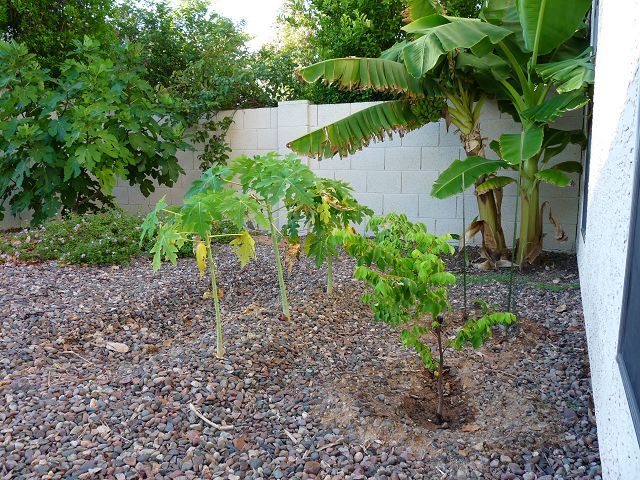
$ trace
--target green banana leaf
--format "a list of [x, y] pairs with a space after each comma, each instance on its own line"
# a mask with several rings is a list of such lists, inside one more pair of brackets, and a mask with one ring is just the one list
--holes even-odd
[[460, 160], [454, 160], [450, 166], [445, 170], [441, 174], [435, 182], [432, 188], [431, 195], [436, 198], [442, 199], [447, 198], [460, 193], [467, 189], [477, 180], [481, 177], [495, 172], [501, 168], [505, 168], [509, 166], [507, 162], [500, 160], [492, 160], [477, 156], [470, 156]]
[[532, 127], [518, 134], [505, 134], [501, 135], [499, 141], [501, 158], [513, 165], [518, 166], [523, 161], [533, 157], [541, 150], [545, 130], [541, 127]]
[[423, 98], [425, 94], [422, 81], [417, 79], [410, 75], [402, 63], [379, 58], [340, 58], [323, 61], [301, 69], [297, 73], [305, 81], [311, 83], [320, 80], [329, 85], [334, 85], [343, 90], [368, 89], [382, 92], [401, 93], [414, 98]]
[[587, 104], [589, 100], [583, 92], [579, 91], [573, 91], [566, 93], [562, 93], [551, 97], [540, 105], [528, 109], [521, 113], [523, 117], [537, 123], [549, 123], [567, 112], [581, 108]]
[[577, 173], [581, 174], [583, 169], [581, 163], [576, 161], [564, 161], [566, 162], [561, 162], [550, 168], [558, 170], [569, 173]]
[[593, 84], [595, 73], [593, 61], [590, 48], [578, 57], [556, 62], [538, 65], [536, 66], [535, 70], [545, 82], [553, 84], [559, 93], [569, 92], [583, 88], [587, 85]]
[[535, 175], [538, 180], [546, 182], [559, 187], [565, 187], [571, 184], [572, 182], [571, 178], [566, 174], [559, 170], [558, 170], [552, 168], [539, 171]]
[[536, 55], [543, 55], [552, 51], [573, 36], [575, 32], [583, 22], [586, 14], [591, 7], [592, 0], [516, 0], [516, 5], [525, 43], [526, 49]]
[[484, 182], [476, 186], [476, 190], [477, 194], [481, 195], [495, 189], [502, 188], [507, 185], [511, 183], [515, 182], [515, 179], [510, 177], [504, 176], [493, 176]]
[[[417, 78], [432, 71], [444, 55], [462, 49], [470, 49], [477, 54], [486, 54], [488, 45], [496, 44], [512, 33], [509, 30], [492, 24], [482, 22], [476, 19], [460, 19], [452, 17], [445, 17], [433, 15], [439, 19], [446, 19], [447, 23], [430, 28], [414, 28], [411, 23], [402, 29], [422, 34], [422, 36], [407, 45], [403, 51], [405, 65], [410, 74]], [[417, 21], [424, 22], [424, 18]]]
[[402, 133], [421, 127], [422, 123], [412, 111], [411, 104], [407, 101], [398, 100], [378, 104], [355, 113], [345, 118], [316, 130], [290, 142], [287, 146], [292, 150], [302, 155], [320, 158], [331, 158], [337, 154], [342, 157], [352, 154], [368, 145], [374, 139], [382, 141], [387, 136], [391, 137], [394, 132]]

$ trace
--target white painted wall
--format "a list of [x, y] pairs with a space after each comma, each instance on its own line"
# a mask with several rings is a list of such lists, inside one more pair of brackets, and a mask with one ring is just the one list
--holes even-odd
[[[353, 186], [358, 200], [372, 208], [377, 215], [395, 212], [405, 213], [411, 220], [423, 222], [429, 230], [438, 234], [462, 232], [463, 202], [462, 196], [441, 200], [430, 197], [431, 186], [440, 173], [454, 160], [464, 155], [459, 136], [452, 130], [448, 132], [442, 120], [394, 139], [375, 143], [348, 158], [335, 158], [321, 161], [305, 159], [311, 169], [322, 176], [344, 180]], [[287, 153], [286, 144], [301, 135], [374, 104], [366, 103], [327, 105], [313, 105], [303, 100], [282, 103], [276, 108], [249, 109], [223, 113], [233, 116], [234, 121], [227, 138], [232, 149], [231, 158], [242, 154], [253, 155], [275, 150]], [[145, 212], [165, 194], [170, 203], [179, 203], [192, 181], [200, 176], [196, 151], [179, 153], [180, 162], [186, 172], [173, 188], [160, 187], [147, 199], [137, 190], [123, 181], [113, 190], [119, 204], [130, 211]], [[541, 187], [542, 199], [550, 201], [555, 215], [563, 225], [569, 238], [568, 242], [557, 242], [553, 236], [553, 230], [545, 214], [545, 249], [552, 250], [574, 251], [577, 220], [579, 188], [577, 174], [575, 186], [562, 188], [545, 185]], [[486, 103], [482, 120], [483, 135], [493, 140], [503, 133], [520, 132], [519, 127], [511, 118], [500, 113], [495, 103]], [[503, 226], [509, 245], [512, 238], [516, 188], [512, 185], [505, 189], [503, 205]], [[474, 193], [470, 189], [464, 199], [467, 224], [477, 215], [477, 207]], [[581, 128], [581, 113], [577, 111], [574, 115], [563, 119], [560, 128]], [[570, 147], [556, 161], [579, 160], [580, 149]], [[487, 147], [487, 155], [493, 154]]]
[[640, 480], [640, 449], [634, 430], [616, 359], [623, 292], [635, 165], [638, 125], [640, 81], [640, 37], [637, 32], [640, 21], [640, 3], [636, 0], [601, 0], [600, 4], [593, 122], [588, 187], [587, 227], [584, 239], [579, 235], [578, 256], [592, 380], [600, 450], [604, 479]]

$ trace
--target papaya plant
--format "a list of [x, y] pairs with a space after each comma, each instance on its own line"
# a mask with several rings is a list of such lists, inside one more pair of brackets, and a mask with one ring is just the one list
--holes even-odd
[[358, 203], [352, 196], [352, 188], [345, 182], [338, 180], [322, 178], [317, 178], [314, 187], [313, 205], [309, 206], [305, 204], [288, 212], [288, 223], [284, 226], [290, 237], [296, 240], [301, 223], [307, 232], [304, 242], [304, 250], [306, 255], [314, 258], [317, 266], [320, 267], [325, 261], [327, 265], [327, 280], [326, 293], [331, 294], [333, 290], [333, 259], [338, 253], [336, 243], [332, 233], [335, 229], [343, 229], [355, 224], [361, 224], [366, 217], [373, 215], [373, 211], [367, 207]]
[[[259, 221], [259, 225], [269, 230], [272, 240], [283, 314], [289, 319], [291, 318], [279, 243], [287, 229], [279, 230], [278, 221], [287, 217], [290, 210], [304, 208], [312, 208], [314, 203], [314, 187], [317, 176], [294, 155], [282, 156], [273, 151], [263, 155], [257, 155], [253, 157], [243, 156], [237, 157], [227, 166], [215, 166], [204, 172], [202, 178], [194, 183], [189, 193], [191, 195], [199, 195], [204, 192], [227, 190], [231, 187], [241, 189], [245, 198], [250, 199], [254, 214]], [[288, 231], [293, 227], [289, 226]]]
[[444, 317], [452, 309], [448, 297], [448, 287], [456, 282], [455, 277], [447, 271], [442, 256], [454, 254], [454, 248], [449, 244], [450, 234], [438, 237], [427, 232], [423, 224], [410, 222], [405, 215], [391, 214], [383, 218], [375, 217], [370, 220], [367, 227], [372, 235], [370, 239], [347, 229], [333, 233], [350, 257], [355, 258], [358, 265], [353, 276], [367, 284], [371, 289], [362, 296], [362, 302], [371, 307], [375, 320], [384, 322], [394, 330], [398, 329], [403, 344], [415, 350], [424, 365], [436, 377], [438, 401], [436, 412], [438, 422], [443, 422], [443, 376], [446, 351], [450, 348], [459, 349], [468, 344], [477, 349], [491, 336], [493, 325], [511, 325], [515, 320], [514, 314], [487, 311], [479, 318], [469, 318], [461, 328], [456, 330], [449, 326]]
[[[255, 242], [251, 236], [243, 227], [249, 215], [263, 224], [267, 221], [263, 216], [260, 207], [252, 197], [230, 189], [202, 190], [199, 181], [188, 193], [182, 206], [169, 208], [163, 197], [156, 205], [153, 211], [148, 214], [141, 228], [141, 244], [147, 237], [155, 242], [151, 250], [153, 254], [153, 268], [155, 272], [160, 268], [163, 258], [176, 264], [178, 251], [186, 242], [192, 242], [199, 272], [204, 275], [208, 267], [211, 284], [211, 296], [213, 300], [215, 313], [216, 347], [216, 356], [222, 359], [224, 355], [223, 337], [219, 293], [216, 275], [212, 240], [216, 237], [234, 237], [230, 243], [242, 266], [249, 262], [251, 258], [255, 258]], [[212, 235], [213, 222], [230, 221], [238, 230], [237, 234]]]

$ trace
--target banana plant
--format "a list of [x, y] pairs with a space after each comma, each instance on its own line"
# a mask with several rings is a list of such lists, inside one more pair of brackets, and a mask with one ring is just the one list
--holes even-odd
[[298, 235], [298, 230], [301, 226], [307, 231], [304, 243], [304, 251], [306, 255], [314, 258], [317, 266], [320, 267], [325, 261], [327, 265], [327, 279], [326, 292], [330, 295], [333, 291], [333, 261], [338, 252], [335, 238], [332, 234], [335, 229], [353, 228], [352, 225], [359, 225], [365, 218], [373, 215], [373, 211], [367, 207], [359, 204], [352, 196], [352, 188], [345, 182], [338, 180], [322, 178], [317, 178], [313, 191], [314, 205], [301, 205], [288, 212], [288, 221], [286, 227], [290, 237], [296, 239]]
[[[164, 258], [176, 265], [178, 250], [187, 242], [192, 242], [200, 274], [204, 275], [208, 267], [211, 284], [211, 296], [214, 304], [216, 339], [216, 357], [224, 358], [224, 350], [221, 313], [214, 258], [213, 240], [217, 237], [235, 237], [230, 243], [242, 267], [255, 257], [255, 242], [249, 233], [243, 229], [248, 215], [264, 224], [265, 220], [258, 205], [251, 196], [228, 189], [201, 191], [196, 184], [187, 194], [183, 205], [178, 208], [169, 208], [164, 197], [157, 203], [153, 211], [148, 214], [143, 223], [141, 231], [141, 244], [147, 237], [155, 242], [151, 250], [153, 254], [153, 270], [158, 271]], [[237, 234], [212, 235], [213, 223], [228, 219], [238, 230]]]
[[[515, 170], [520, 207], [519, 235], [514, 258], [521, 267], [534, 262], [543, 248], [543, 211], [547, 203], [540, 205], [539, 187], [542, 182], [562, 187], [572, 184], [569, 173], [581, 173], [581, 164], [575, 160], [553, 164], [552, 160], [571, 143], [584, 146], [585, 139], [581, 131], [568, 131], [551, 128], [552, 123], [566, 113], [583, 107], [589, 102], [589, 90], [594, 78], [593, 62], [584, 20], [591, 5], [591, 0], [489, 0], [481, 12], [481, 21], [510, 30], [510, 34], [483, 52], [465, 51], [458, 56], [458, 68], [476, 77], [483, 90], [498, 97], [502, 108], [511, 113], [522, 126], [521, 134], [502, 134], [497, 142], [493, 142], [492, 147], [498, 154], [499, 160], [490, 160], [481, 155], [470, 156], [463, 161], [455, 162], [441, 174], [432, 191], [433, 195], [442, 198], [462, 192], [474, 182], [480, 181], [477, 191], [505, 185], [515, 180], [504, 176], [493, 176], [501, 169]], [[549, 219], [556, 226], [556, 238], [567, 238], [551, 212]], [[415, 72], [422, 71], [424, 66], [418, 59], [410, 56]], [[420, 31], [427, 36], [431, 28], [427, 27]], [[431, 18], [426, 24], [435, 22], [436, 18]], [[465, 22], [456, 20], [465, 28]], [[415, 45], [407, 48], [420, 49]]]
[[[444, 8], [434, 0], [411, 0], [406, 11], [408, 24], [403, 29], [414, 41], [405, 40], [384, 51], [380, 58], [344, 58], [327, 60], [299, 70], [300, 78], [310, 83], [320, 81], [344, 90], [370, 89], [396, 95], [397, 99], [370, 107], [294, 140], [287, 145], [296, 152], [321, 159], [352, 154], [368, 145], [373, 140], [382, 140], [396, 133], [400, 135], [443, 117], [458, 128], [467, 155], [483, 155], [485, 148], [480, 130], [480, 116], [485, 96], [476, 84], [474, 77], [464, 74], [457, 66], [457, 57], [464, 48], [481, 53], [512, 33], [505, 28], [476, 20], [464, 19], [464, 24], [444, 15]], [[502, 195], [501, 187], [497, 186], [477, 195], [484, 254], [488, 269], [507, 258], [507, 249], [501, 223], [500, 210]], [[429, 34], [422, 33], [429, 27]], [[476, 181], [483, 184], [484, 178]]]

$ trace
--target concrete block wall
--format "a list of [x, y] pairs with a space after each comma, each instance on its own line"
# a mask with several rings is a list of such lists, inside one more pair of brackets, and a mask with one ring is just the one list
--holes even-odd
[[[308, 158], [303, 159], [311, 169], [321, 176], [343, 180], [351, 184], [358, 200], [367, 205], [380, 215], [395, 212], [405, 213], [411, 220], [423, 222], [435, 234], [460, 233], [463, 229], [463, 203], [468, 224], [477, 214], [476, 200], [471, 189], [466, 195], [442, 200], [430, 197], [431, 186], [438, 176], [452, 161], [465, 155], [459, 137], [454, 128], [447, 130], [444, 122], [426, 125], [401, 137], [397, 135], [384, 141], [372, 143], [364, 149], [346, 158], [337, 157], [320, 161]], [[249, 109], [220, 113], [234, 117], [227, 139], [232, 149], [230, 156], [263, 154], [274, 150], [288, 154], [287, 143], [304, 134], [375, 104], [371, 102], [330, 105], [314, 105], [305, 100], [281, 102], [277, 108]], [[200, 176], [198, 156], [203, 146], [197, 144], [195, 152], [179, 152], [179, 160], [186, 172], [172, 188], [160, 187], [149, 197], [142, 196], [138, 190], [121, 181], [113, 191], [120, 205], [133, 212], [147, 212], [164, 194], [170, 203], [179, 203], [192, 181]], [[577, 186], [562, 189], [545, 185], [542, 189], [542, 199], [551, 201], [554, 214], [563, 224], [569, 238], [568, 242], [559, 243], [553, 237], [553, 229], [545, 214], [545, 249], [574, 251], [579, 193]], [[500, 113], [495, 103], [487, 103], [484, 109], [482, 123], [483, 136], [493, 140], [503, 133], [519, 133], [519, 126], [509, 117]], [[508, 241], [512, 238], [515, 198], [515, 189], [513, 185], [505, 189], [503, 205], [504, 228]], [[578, 115], [562, 119], [562, 128], [580, 128], [582, 119]], [[568, 149], [557, 161], [580, 158], [580, 150]], [[494, 154], [487, 148], [487, 155]]]

